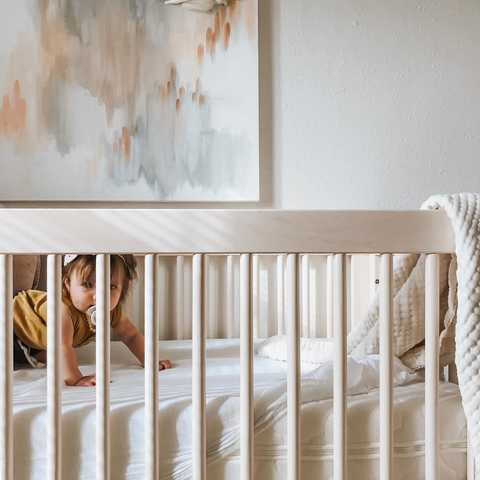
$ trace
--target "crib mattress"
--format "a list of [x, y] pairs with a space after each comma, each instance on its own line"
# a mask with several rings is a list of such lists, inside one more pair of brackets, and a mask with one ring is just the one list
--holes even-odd
[[[111, 424], [112, 478], [133, 480], [144, 477], [144, 369], [122, 343], [113, 341], [111, 349], [112, 372], [111, 377]], [[161, 357], [173, 360], [174, 368], [159, 374], [161, 416], [160, 421], [161, 478], [190, 478], [190, 470], [181, 467], [191, 456], [191, 341], [186, 341], [160, 342]], [[46, 371], [26, 369], [14, 372], [14, 474], [16, 479], [46, 478]], [[238, 423], [239, 369], [239, 340], [207, 340], [207, 451], [213, 459], [218, 445], [216, 434], [225, 430], [225, 412], [231, 412], [229, 420]], [[63, 467], [69, 479], [95, 479], [95, 388], [64, 387], [62, 392], [63, 416]], [[395, 479], [424, 479], [424, 384], [395, 388], [394, 426], [395, 430]], [[348, 471], [350, 479], [378, 479], [379, 461], [379, 419], [378, 390], [367, 394], [350, 397], [348, 401]], [[333, 479], [333, 416], [332, 399], [302, 405], [301, 416], [302, 454], [302, 478]], [[440, 387], [440, 480], [466, 479], [466, 425], [458, 389], [454, 384], [442, 383]], [[255, 476], [264, 480], [286, 478], [287, 419], [283, 417], [255, 437]], [[255, 392], [261, 392], [275, 381], [286, 378], [286, 363], [255, 357]], [[208, 467], [208, 479], [239, 479], [240, 461], [238, 449], [234, 448]], [[76, 350], [83, 374], [94, 373], [95, 344]]]
[[[424, 414], [424, 383], [395, 388], [394, 421], [394, 479], [425, 479], [424, 444], [425, 427]], [[379, 393], [377, 389], [367, 394], [349, 397], [347, 410], [348, 440], [347, 473], [350, 480], [380, 478], [379, 413]], [[333, 400], [303, 404], [301, 412], [301, 440], [302, 450], [301, 479], [333, 479]], [[440, 386], [440, 427], [439, 480], [453, 480], [466, 479], [466, 423], [457, 386], [443, 382]], [[287, 457], [287, 419], [284, 417], [255, 438], [255, 478], [268, 479], [286, 479]], [[210, 468], [208, 478], [231, 480], [239, 478], [240, 452], [236, 451]]]

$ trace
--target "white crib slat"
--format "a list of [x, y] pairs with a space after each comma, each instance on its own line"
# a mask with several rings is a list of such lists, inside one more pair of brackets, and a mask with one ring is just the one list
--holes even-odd
[[439, 354], [439, 256], [435, 254], [426, 256], [425, 288], [426, 302], [425, 309], [426, 335], [425, 344], [426, 367], [425, 378], [425, 421], [426, 425], [425, 440], [425, 448], [426, 480], [435, 480], [439, 478], [438, 462], [439, 442], [438, 411]]
[[370, 272], [370, 265], [371, 263], [370, 256], [360, 255], [352, 255], [350, 265], [350, 292], [351, 296], [350, 301], [350, 323], [352, 329], [358, 325], [371, 304], [371, 296], [370, 283], [367, 279]]
[[155, 255], [146, 255], [145, 261], [145, 373], [145, 480], [157, 480], [159, 476], [159, 418], [158, 389], [159, 354], [158, 348], [159, 330], [159, 258]]
[[[347, 256], [347, 286], [350, 288], [347, 291], [347, 297], [349, 294], [349, 321], [350, 325], [347, 325], [347, 330], [349, 331], [353, 329], [360, 320], [357, 315], [359, 301], [361, 297], [361, 293], [359, 292], [360, 286], [357, 278], [359, 274], [358, 269], [359, 256], [349, 255]], [[349, 279], [348, 277], [349, 272]]]
[[370, 287], [370, 297], [372, 300], [378, 288], [377, 281], [379, 277], [380, 261], [379, 255], [370, 255], [370, 265], [369, 269]]
[[252, 308], [254, 328], [254, 334], [255, 338], [259, 338], [261, 334], [260, 323], [260, 296], [259, 273], [259, 255], [252, 255], [252, 301], [253, 303]]
[[177, 340], [183, 340], [184, 336], [184, 313], [185, 309], [184, 284], [184, 256], [178, 256], [176, 260], [176, 316]]
[[310, 338], [311, 336], [310, 313], [310, 264], [308, 255], [303, 255], [302, 258], [302, 312], [303, 322], [302, 320], [303, 328], [303, 337]]
[[[318, 307], [317, 294], [317, 268], [309, 268], [309, 288], [310, 302], [309, 300], [310, 308], [310, 332], [311, 338], [317, 338], [317, 311]], [[322, 335], [325, 336], [325, 334]]]
[[380, 480], [391, 480], [393, 477], [393, 363], [394, 359], [393, 340], [393, 255], [389, 254], [381, 255], [380, 266], [380, 378]]
[[298, 313], [298, 299], [297, 254], [288, 254], [287, 259], [287, 301], [286, 305], [287, 327], [287, 411], [288, 438], [287, 441], [288, 449], [287, 470], [288, 476], [288, 480], [300, 480], [300, 461], [301, 457], [300, 444], [300, 321]]
[[334, 282], [334, 307], [333, 311], [334, 337], [334, 476], [335, 480], [346, 480], [347, 476], [347, 466], [346, 457], [347, 453], [346, 432], [347, 377], [346, 362], [346, 337], [347, 321], [346, 298], [346, 255], [342, 254], [335, 254], [333, 260]]
[[234, 273], [235, 275], [234, 264], [234, 255], [228, 255], [227, 258], [227, 338], [235, 338], [235, 311], [234, 307], [235, 289], [235, 281]]
[[240, 448], [241, 456], [241, 480], [248, 480], [253, 479], [253, 453], [254, 451], [253, 426], [253, 325], [250, 304], [250, 292], [251, 288], [250, 277], [250, 255], [242, 254], [240, 260], [240, 317], [241, 365], [241, 444]]
[[110, 254], [101, 254], [96, 256], [96, 378], [96, 462], [97, 480], [109, 480], [111, 471], [110, 452]]
[[12, 255], [1, 255], [0, 256], [0, 347], [1, 351], [0, 356], [0, 480], [13, 480], [13, 344], [12, 346], [13, 332], [12, 301], [13, 293], [13, 264]]
[[277, 260], [277, 309], [278, 335], [285, 335], [285, 261], [284, 263], [285, 257], [284, 255], [278, 255]]
[[205, 404], [206, 394], [206, 384], [205, 380], [206, 370], [206, 343], [205, 294], [205, 287], [204, 256], [200, 254], [195, 254], [193, 258], [192, 281], [193, 279], [192, 292], [193, 296], [192, 301], [192, 330], [193, 346], [192, 357], [193, 365], [192, 372], [193, 376], [192, 395], [193, 424], [192, 428], [193, 438], [193, 470], [192, 474], [194, 480], [206, 480], [206, 408]]
[[[210, 255], [203, 255], [202, 278], [203, 297], [202, 300], [203, 309], [205, 320], [205, 332], [206, 338], [215, 338], [214, 332], [213, 317], [211, 319], [210, 310]], [[192, 333], [193, 336], [193, 330]]]
[[327, 338], [333, 338], [333, 255], [328, 255], [327, 260], [327, 267], [326, 286], [327, 284], [326, 293], [326, 301], [327, 333]]
[[47, 479], [52, 480], [58, 480], [62, 478], [62, 454], [61, 389], [62, 382], [61, 365], [62, 300], [62, 255], [49, 255], [47, 262], [47, 316], [48, 320], [47, 339], [47, 393], [48, 397], [47, 406], [48, 413], [47, 434]]

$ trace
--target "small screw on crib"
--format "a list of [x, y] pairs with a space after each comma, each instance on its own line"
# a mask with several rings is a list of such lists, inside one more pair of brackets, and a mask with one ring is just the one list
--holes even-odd
[[377, 278], [375, 281], [375, 285], [376, 283], [378, 285], [380, 282], [379, 278], [378, 280]]

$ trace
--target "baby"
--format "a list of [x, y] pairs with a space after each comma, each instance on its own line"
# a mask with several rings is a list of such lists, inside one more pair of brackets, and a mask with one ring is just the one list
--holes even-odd
[[[84, 376], [79, 370], [74, 348], [83, 346], [95, 340], [96, 324], [91, 308], [96, 305], [95, 275], [96, 255], [66, 255], [62, 275], [62, 372], [65, 383], [70, 386], [94, 386], [96, 382], [95, 375]], [[31, 364], [35, 368], [46, 362], [47, 334], [47, 293], [42, 291], [28, 290], [15, 293], [13, 304], [14, 334], [14, 357], [15, 363]], [[111, 255], [110, 316], [110, 323], [121, 339], [144, 366], [144, 337], [131, 322], [125, 314], [121, 306], [128, 294], [136, 275], [136, 262], [133, 255]], [[161, 360], [159, 364], [159, 370], [169, 369], [171, 365], [170, 360]]]

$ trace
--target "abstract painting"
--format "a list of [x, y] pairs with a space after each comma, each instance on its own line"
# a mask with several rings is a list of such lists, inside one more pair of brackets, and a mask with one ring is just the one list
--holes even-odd
[[258, 0], [232, 0], [207, 12], [194, 11], [154, 0], [3, 0], [0, 22], [0, 200], [159, 201], [256, 201], [259, 197], [258, 64]]

